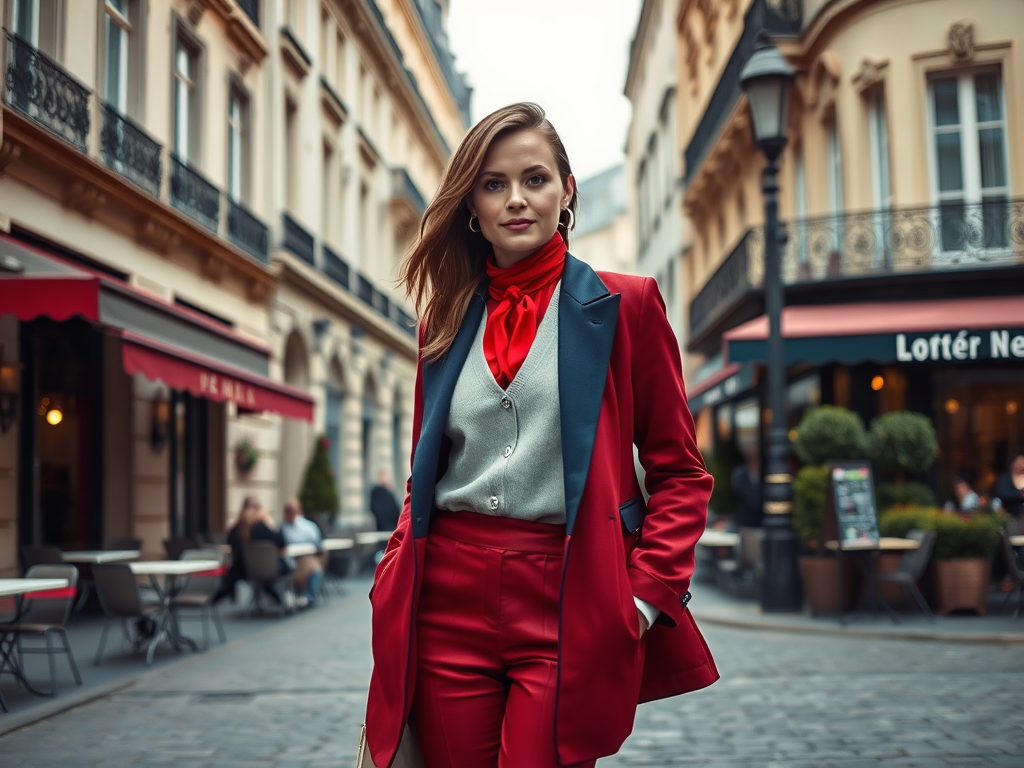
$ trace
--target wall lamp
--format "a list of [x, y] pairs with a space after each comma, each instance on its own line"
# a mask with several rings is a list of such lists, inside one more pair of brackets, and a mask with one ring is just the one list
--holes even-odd
[[169, 440], [170, 426], [170, 404], [162, 390], [154, 396], [151, 405], [151, 420], [150, 443], [153, 452], [159, 454], [164, 448]]

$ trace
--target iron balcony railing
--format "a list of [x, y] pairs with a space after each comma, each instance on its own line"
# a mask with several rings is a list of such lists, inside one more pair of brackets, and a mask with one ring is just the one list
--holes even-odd
[[268, 229], [263, 222], [238, 202], [229, 197], [227, 208], [228, 239], [236, 246], [264, 264], [268, 263]]
[[[1024, 266], [1024, 199], [993, 198], [979, 203], [945, 202], [929, 207], [876, 210], [785, 222], [779, 226], [784, 236], [780, 264], [782, 280], [785, 285], [799, 285], [831, 280], [884, 277], [891, 275]], [[710, 327], [749, 291], [764, 287], [764, 232], [761, 226], [749, 230], [690, 304], [690, 334], [695, 337]]]
[[161, 145], [150, 137], [137, 125], [109, 104], [103, 103], [102, 107], [103, 123], [100, 140], [101, 154], [105, 164], [153, 196], [159, 197], [162, 177]]
[[418, 216], [422, 216], [426, 209], [427, 203], [425, 199], [418, 189], [405, 168], [394, 168], [391, 170], [392, 178], [392, 195], [397, 198], [403, 198], [409, 201], [416, 211]]
[[315, 265], [315, 239], [305, 228], [286, 213], [282, 213], [283, 227], [283, 238], [282, 247], [297, 256], [311, 265]]
[[9, 105], [82, 151], [86, 152], [90, 125], [89, 98], [91, 93], [53, 60], [13, 33], [7, 32], [9, 55], [6, 74], [6, 100]]
[[238, 3], [243, 12], [249, 17], [257, 28], [259, 28], [259, 4], [258, 0], [237, 0]]
[[220, 193], [217, 187], [212, 184], [180, 158], [170, 155], [170, 201], [173, 206], [215, 233], [218, 233], [220, 216]]
[[349, 265], [336, 253], [328, 245], [322, 245], [323, 261], [323, 271], [329, 278], [339, 285], [347, 290], [350, 288], [350, 283], [351, 271]]

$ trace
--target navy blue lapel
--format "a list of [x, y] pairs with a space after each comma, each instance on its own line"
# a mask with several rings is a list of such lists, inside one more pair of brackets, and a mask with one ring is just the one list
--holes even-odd
[[485, 305], [482, 290], [478, 290], [473, 296], [462, 325], [447, 354], [439, 360], [424, 363], [422, 371], [423, 403], [423, 418], [412, 471], [411, 511], [414, 537], [418, 538], [427, 535], [433, 506], [439, 456], [454, 389], [479, 327]]
[[567, 522], [567, 533], [572, 532], [580, 502], [587, 479], [618, 315], [620, 296], [611, 294], [592, 268], [568, 253], [562, 279], [559, 312], [558, 360], [561, 438]]

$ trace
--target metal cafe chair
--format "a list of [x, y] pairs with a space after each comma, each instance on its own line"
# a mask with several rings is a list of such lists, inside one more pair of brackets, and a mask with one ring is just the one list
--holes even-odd
[[288, 605], [287, 596], [290, 589], [291, 574], [280, 574], [278, 568], [279, 553], [278, 548], [273, 542], [256, 540], [243, 542], [242, 553], [246, 576], [251, 588], [252, 596], [246, 613], [250, 616], [255, 608], [261, 615], [263, 611], [264, 592], [276, 585], [280, 591], [282, 615], [292, 612], [292, 608]]
[[[118, 619], [122, 628], [123, 638], [131, 643], [135, 652], [148, 642], [146, 664], [151, 665], [157, 643], [167, 635], [167, 610], [163, 604], [144, 603], [137, 581], [129, 565], [123, 563], [95, 564], [93, 570], [100, 603], [109, 620], [105, 625], [94, 661], [96, 667], [100, 664], [111, 624]], [[131, 627], [135, 627], [136, 633], [132, 634]]]
[[918, 548], [905, 551], [902, 556], [899, 566], [895, 571], [888, 573], [880, 573], [876, 575], [876, 582], [887, 582], [899, 584], [905, 595], [912, 596], [926, 617], [934, 619], [933, 613], [927, 604], [917, 585], [924, 573], [929, 563], [937, 534], [933, 531], [922, 531], [913, 528], [907, 534], [907, 538], [918, 542]]
[[221, 644], [227, 641], [217, 606], [213, 604], [213, 597], [217, 592], [224, 569], [223, 565], [226, 554], [214, 549], [189, 549], [181, 554], [180, 560], [216, 560], [219, 566], [211, 571], [197, 573], [189, 576], [187, 582], [181, 592], [171, 597], [170, 608], [174, 622], [180, 627], [183, 611], [197, 611], [202, 625], [204, 650], [209, 647], [209, 624], [214, 623]]
[[[78, 576], [77, 568], [70, 564], [56, 565], [35, 565], [28, 569], [26, 578], [50, 578], [67, 579], [68, 587], [27, 593], [22, 596], [22, 610], [13, 623], [0, 625], [0, 656], [17, 664], [23, 675], [23, 655], [28, 654], [45, 654], [48, 658], [50, 678], [50, 690], [41, 695], [56, 696], [58, 691], [55, 655], [65, 653], [76, 684], [81, 686], [82, 682], [65, 629], [75, 599]], [[45, 642], [44, 646], [26, 646], [24, 640], [40, 638]], [[60, 647], [54, 644], [54, 638], [60, 639]]]
[[1013, 588], [1007, 593], [1000, 610], [1005, 610], [1014, 591], [1019, 594], [1013, 615], [1013, 619], [1019, 616], [1024, 605], [1024, 566], [1011, 544], [1006, 528], [1000, 530], [1001, 547], [1006, 566], [1006, 571], [1013, 584]]

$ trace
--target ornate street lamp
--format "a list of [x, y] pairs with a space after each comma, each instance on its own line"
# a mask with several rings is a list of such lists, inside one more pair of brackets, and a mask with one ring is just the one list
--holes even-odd
[[762, 173], [762, 187], [765, 209], [765, 308], [769, 323], [767, 354], [767, 405], [771, 415], [769, 430], [765, 481], [764, 524], [764, 574], [762, 582], [761, 607], [766, 612], [798, 612], [802, 606], [801, 586], [797, 567], [798, 541], [792, 526], [791, 479], [788, 466], [789, 442], [786, 420], [786, 365], [780, 326], [783, 297], [780, 267], [781, 235], [778, 220], [777, 160], [787, 143], [786, 132], [789, 94], [794, 78], [793, 70], [763, 32], [751, 57], [740, 75], [740, 83], [748, 98], [755, 143], [766, 156], [767, 164]]

